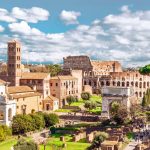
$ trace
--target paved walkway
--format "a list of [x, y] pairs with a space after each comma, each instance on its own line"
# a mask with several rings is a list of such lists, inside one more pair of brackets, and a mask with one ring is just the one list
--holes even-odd
[[138, 143], [133, 140], [133, 141], [130, 142], [124, 150], [133, 150]]

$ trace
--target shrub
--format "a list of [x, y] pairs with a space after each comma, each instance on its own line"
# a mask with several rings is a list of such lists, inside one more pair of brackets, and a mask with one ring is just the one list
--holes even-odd
[[45, 122], [45, 126], [48, 127], [52, 126], [58, 123], [59, 123], [59, 119], [58, 115], [54, 114], [55, 113], [51, 113], [49, 114], [45, 113], [43, 114]]
[[82, 93], [81, 94], [81, 98], [84, 100], [89, 100], [91, 96], [89, 92], [84, 92]]
[[34, 122], [31, 116], [29, 115], [23, 115], [19, 114], [21, 115], [17, 115], [13, 117], [12, 126], [12, 132], [15, 134], [23, 134], [30, 131], [34, 131], [35, 130], [34, 126]]
[[84, 107], [90, 110], [93, 109], [95, 109], [97, 106], [98, 105], [94, 102], [88, 101], [86, 101]]
[[76, 97], [72, 96], [67, 96], [66, 101], [67, 99], [67, 103], [68, 103], [70, 107], [71, 103], [78, 101], [76, 99]]
[[0, 141], [4, 141], [6, 138], [6, 137], [11, 135], [12, 133], [11, 129], [5, 125], [0, 125]]
[[14, 150], [38, 150], [38, 145], [32, 141], [27, 141], [23, 139], [19, 139], [16, 145], [14, 145]]
[[100, 132], [96, 133], [96, 134], [91, 146], [87, 148], [89, 149], [87, 150], [92, 150], [100, 147], [102, 142], [107, 138], [108, 138], [108, 134], [104, 132]]
[[32, 117], [33, 121], [33, 125], [34, 127], [32, 128], [39, 130], [39, 129], [44, 128], [45, 124], [44, 117], [42, 115], [36, 114], [31, 114], [30, 116]]

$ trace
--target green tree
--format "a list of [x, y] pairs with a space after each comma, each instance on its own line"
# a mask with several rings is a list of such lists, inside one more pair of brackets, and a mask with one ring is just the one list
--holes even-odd
[[18, 140], [17, 144], [14, 145], [14, 150], [39, 150], [38, 146], [35, 142], [31, 141], [26, 141], [26, 140], [22, 138]]
[[34, 114], [30, 114], [31, 118], [32, 116], [33, 121], [33, 125], [34, 127], [33, 128], [38, 130], [42, 128], [44, 128], [45, 124], [44, 117], [41, 115], [36, 113]]
[[48, 127], [52, 126], [58, 123], [59, 123], [59, 119], [58, 115], [54, 114], [55, 113], [51, 113], [49, 114], [45, 113], [43, 114], [45, 122], [45, 126]]
[[139, 71], [141, 74], [148, 75], [150, 74], [150, 64], [146, 65], [145, 66], [140, 68]]
[[55, 76], [59, 74], [62, 70], [61, 66], [58, 64], [53, 64], [55, 65], [49, 64], [51, 65], [47, 65], [48, 71], [51, 75], [51, 76]]
[[34, 126], [34, 122], [31, 116], [29, 115], [23, 115], [19, 114], [19, 115], [14, 116], [12, 122], [12, 132], [15, 134], [22, 134], [30, 131], [34, 131], [35, 130]]
[[117, 102], [115, 101], [111, 103], [110, 106], [110, 113], [113, 115], [117, 114], [118, 110], [119, 110], [120, 104]]
[[84, 105], [85, 108], [90, 110], [95, 109], [96, 109], [97, 105], [96, 102], [88, 101], [86, 101]]
[[88, 147], [88, 150], [92, 150], [96, 149], [100, 147], [102, 142], [107, 138], [108, 138], [108, 134], [104, 132], [100, 132], [96, 133], [95, 137], [90, 147]]
[[84, 100], [90, 100], [91, 94], [88, 92], [84, 92], [82, 93], [81, 94], [81, 98]]
[[67, 96], [66, 101], [67, 99], [67, 103], [69, 104], [70, 107], [71, 103], [76, 102], [76, 97], [69, 95], [71, 96]]

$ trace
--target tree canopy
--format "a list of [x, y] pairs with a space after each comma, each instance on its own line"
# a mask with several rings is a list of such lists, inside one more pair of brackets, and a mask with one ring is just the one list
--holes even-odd
[[150, 74], [150, 64], [146, 65], [145, 66], [140, 68], [139, 71], [140, 73], [146, 75]]

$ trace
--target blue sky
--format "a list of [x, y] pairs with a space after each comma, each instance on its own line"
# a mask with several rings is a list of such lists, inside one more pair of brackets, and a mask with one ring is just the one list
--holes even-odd
[[7, 40], [16, 39], [21, 41], [23, 51], [22, 58], [24, 62], [28, 61], [32, 62], [43, 63], [47, 62], [56, 63], [62, 62], [63, 58], [69, 55], [89, 55], [92, 59], [105, 60], [118, 60], [125, 66], [134, 66], [143, 65], [149, 63], [150, 57], [149, 53], [150, 49], [149, 37], [148, 32], [150, 32], [150, 0], [29, 0], [0, 0], [0, 60], [6, 60], [7, 44]]

